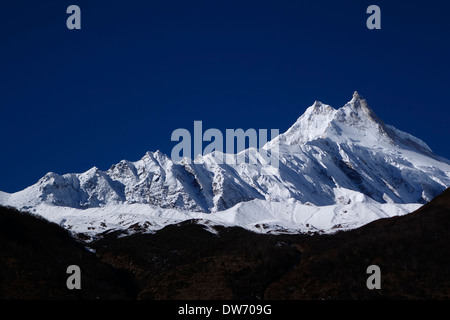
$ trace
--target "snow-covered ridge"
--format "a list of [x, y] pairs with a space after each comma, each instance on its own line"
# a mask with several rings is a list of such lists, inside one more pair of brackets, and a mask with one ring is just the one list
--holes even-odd
[[407, 214], [419, 208], [421, 204], [381, 204], [369, 199], [358, 193], [348, 190], [347, 196], [341, 196], [339, 205], [317, 206], [297, 203], [273, 202], [257, 199], [240, 203], [229, 209], [219, 212], [207, 214], [178, 209], [164, 209], [153, 205], [139, 204], [120, 204], [82, 210], [68, 207], [56, 207], [43, 203], [32, 209], [33, 213], [43, 216], [76, 234], [84, 234], [84, 238], [94, 239], [104, 232], [113, 230], [131, 234], [137, 232], [154, 232], [168, 225], [180, 223], [189, 220], [194, 220], [198, 223], [206, 226], [211, 232], [215, 232], [214, 226], [239, 226], [252, 231], [262, 233], [329, 233], [356, 228], [378, 219]]
[[[0, 204], [27, 210], [34, 210], [46, 217], [59, 215], [50, 211], [70, 212], [82, 217], [95, 212], [109, 213], [112, 220], [118, 209], [128, 215], [137, 207], [142, 214], [148, 207], [148, 213], [153, 220], [155, 211], [161, 216], [175, 212], [181, 213], [176, 220], [199, 215], [206, 220], [222, 221], [212, 217], [226, 217], [227, 212], [238, 212], [239, 219], [233, 221], [238, 224], [243, 223], [245, 215], [252, 216], [258, 211], [262, 215], [244, 225], [260, 224], [261, 217], [269, 212], [273, 217], [269, 225], [277, 225], [276, 220], [286, 229], [301, 229], [297, 223], [304, 223], [302, 219], [287, 219], [279, 212], [286, 210], [288, 215], [297, 210], [309, 212], [313, 207], [317, 208], [315, 215], [328, 215], [330, 220], [336, 218], [338, 208], [346, 197], [357, 194], [360, 204], [347, 210], [348, 225], [357, 225], [370, 219], [361, 218], [356, 211], [404, 212], [404, 204], [422, 204], [430, 200], [450, 185], [450, 161], [434, 155], [426, 143], [415, 137], [384, 123], [372, 110], [364, 99], [355, 91], [351, 100], [342, 107], [338, 109], [317, 101], [305, 111], [289, 129], [265, 145], [264, 149], [271, 149], [277, 144], [279, 151], [279, 167], [275, 168], [262, 164], [218, 164], [210, 154], [199, 157], [191, 164], [184, 162], [176, 163], [159, 151], [146, 153], [141, 159], [133, 162], [124, 160], [104, 171], [95, 167], [83, 173], [56, 174], [48, 173], [35, 184], [21, 191], [12, 194], [0, 193]], [[248, 156], [257, 158], [257, 150], [251, 149]], [[333, 226], [321, 224], [325, 228]], [[392, 205], [399, 209], [391, 210]]]

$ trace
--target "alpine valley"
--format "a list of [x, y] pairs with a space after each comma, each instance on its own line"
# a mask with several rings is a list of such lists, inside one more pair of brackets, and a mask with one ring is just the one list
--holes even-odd
[[[95, 167], [83, 173], [56, 174], [48, 173], [35, 184], [21, 191], [11, 194], [0, 191], [0, 204], [36, 214], [90, 241], [113, 230], [128, 233], [152, 233], [167, 226], [191, 220], [214, 233], [216, 227], [239, 227], [261, 233], [332, 233], [336, 231], [353, 229], [382, 218], [403, 215], [412, 212], [431, 200], [450, 186], [450, 161], [434, 154], [427, 144], [415, 137], [384, 123], [369, 107], [365, 99], [355, 92], [351, 100], [338, 109], [317, 101], [305, 111], [288, 130], [267, 143], [263, 148], [267, 150], [278, 150], [279, 167], [275, 168], [261, 162], [257, 149], [242, 150], [255, 161], [243, 164], [219, 164], [212, 154], [197, 157], [191, 164], [186, 161], [176, 163], [159, 151], [146, 153], [139, 161], [122, 160], [105, 171]], [[231, 158], [238, 155], [224, 155]]]

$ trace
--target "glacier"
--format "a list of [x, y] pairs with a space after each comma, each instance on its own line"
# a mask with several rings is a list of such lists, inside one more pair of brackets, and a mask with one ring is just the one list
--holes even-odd
[[[434, 154], [425, 142], [382, 121], [369, 106], [366, 100], [355, 91], [351, 100], [338, 110], [317, 100], [307, 109], [288, 130], [265, 144], [263, 148], [269, 150], [277, 148], [279, 164], [278, 169], [259, 161], [258, 149], [248, 149], [241, 152], [255, 160], [240, 164], [218, 163], [213, 153], [197, 157], [194, 161], [173, 161], [160, 151], [149, 152], [135, 162], [123, 160], [104, 171], [95, 167], [83, 173], [58, 174], [49, 172], [34, 185], [13, 194], [0, 192], [0, 204], [31, 212], [58, 223], [75, 232], [94, 235], [110, 230], [140, 229], [151, 232], [167, 225], [193, 219], [205, 225], [239, 226], [258, 232], [330, 232], [358, 227], [376, 219], [409, 213], [430, 200], [450, 186], [450, 161]], [[237, 157], [227, 153], [224, 157]]]

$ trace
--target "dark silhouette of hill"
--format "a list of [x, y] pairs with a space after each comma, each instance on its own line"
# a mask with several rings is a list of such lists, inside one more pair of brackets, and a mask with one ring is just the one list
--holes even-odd
[[[133, 298], [133, 289], [129, 280], [126, 275], [99, 261], [94, 254], [88, 251], [66, 231], [57, 225], [40, 218], [10, 208], [0, 207], [0, 299], [119, 299]], [[81, 270], [81, 290], [69, 290], [66, 285], [67, 278], [71, 275], [66, 273], [68, 265], [78, 265]]]
[[213, 234], [193, 221], [189, 221], [176, 225], [168, 226], [154, 234], [137, 234], [116, 239], [112, 234], [93, 244], [99, 257], [116, 268], [132, 272], [139, 286], [138, 299], [261, 299], [267, 286], [287, 272], [300, 261], [300, 253], [288, 237], [253, 233], [240, 228], [217, 228], [217, 234]]
[[[301, 242], [302, 260], [292, 271], [284, 275], [281, 279], [270, 285], [264, 298], [274, 299], [450, 299], [450, 189], [447, 190], [413, 213], [403, 216], [377, 220], [358, 229], [327, 236], [313, 237], [305, 242]], [[373, 264], [378, 265], [381, 269], [381, 290], [367, 290], [366, 280], [369, 275], [365, 273], [368, 266]]]
[[[1, 207], [0, 222], [1, 259], [0, 266], [0, 294], [2, 298], [91, 299], [101, 298], [106, 299], [128, 298], [147, 299], [396, 299], [450, 299], [450, 188], [429, 203], [414, 212], [404, 216], [378, 220], [355, 230], [328, 235], [270, 235], [258, 234], [239, 228], [216, 227], [214, 234], [192, 221], [166, 227], [153, 234], [137, 234], [126, 236], [117, 232], [106, 234], [99, 240], [89, 244], [96, 254], [87, 251], [65, 231], [58, 226], [32, 216]], [[66, 269], [69, 264], [77, 264], [85, 271], [82, 275], [82, 291], [70, 291], [64, 286], [67, 278]], [[366, 272], [368, 265], [378, 265], [381, 270], [381, 290], [369, 290], [365, 283], [369, 276]]]

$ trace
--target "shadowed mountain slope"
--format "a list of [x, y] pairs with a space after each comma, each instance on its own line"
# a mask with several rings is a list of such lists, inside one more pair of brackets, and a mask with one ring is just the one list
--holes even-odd
[[[88, 251], [79, 243], [72, 238], [67, 231], [57, 225], [31, 215], [0, 206], [0, 299], [114, 299], [128, 299], [133, 298], [131, 281], [126, 275], [99, 261], [94, 254]], [[70, 274], [65, 273], [69, 265], [78, 265], [81, 270], [81, 290], [69, 290], [65, 284]]]
[[[269, 299], [352, 299], [390, 298], [407, 299], [450, 299], [450, 188], [416, 211], [405, 216], [378, 220], [358, 229], [333, 235], [313, 237], [302, 245], [302, 262], [293, 270], [268, 288], [265, 297]], [[367, 267], [374, 264], [381, 268], [381, 290], [367, 290], [366, 281], [369, 276], [366, 272]]]

